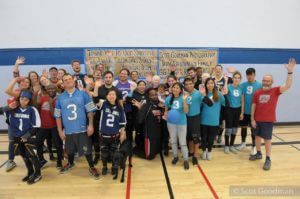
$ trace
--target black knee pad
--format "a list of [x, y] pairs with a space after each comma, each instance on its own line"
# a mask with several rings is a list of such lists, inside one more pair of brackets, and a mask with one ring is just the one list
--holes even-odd
[[200, 136], [199, 138], [198, 134], [192, 134], [192, 140], [194, 144], [196, 144], [200, 143]]

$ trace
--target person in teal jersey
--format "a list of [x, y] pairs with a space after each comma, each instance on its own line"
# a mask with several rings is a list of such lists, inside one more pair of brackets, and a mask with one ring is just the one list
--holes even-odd
[[[188, 104], [186, 102], [186, 98], [189, 96], [186, 94], [183, 95], [183, 88], [181, 84], [177, 82], [173, 84], [172, 89], [172, 94], [166, 98], [165, 103], [165, 115], [168, 119], [167, 120], [167, 124], [170, 135], [172, 148], [173, 156], [172, 164], [175, 165], [178, 161], [178, 149], [177, 140], [179, 140], [179, 143], [182, 151], [184, 162], [184, 169], [187, 170], [189, 169], [188, 156], [188, 151], [186, 141], [187, 127], [186, 114], [189, 110]], [[174, 122], [175, 121], [170, 121], [170, 120], [167, 116], [169, 110], [176, 110], [178, 111], [180, 115], [178, 120]]]
[[224, 152], [228, 155], [230, 151], [236, 155], [237, 151], [234, 146], [234, 143], [236, 135], [238, 129], [239, 119], [243, 120], [244, 104], [244, 97], [242, 94], [242, 89], [240, 85], [241, 79], [242, 77], [240, 72], [239, 71], [235, 71], [233, 75], [233, 84], [229, 85], [227, 91], [229, 92], [227, 93], [228, 105], [226, 106], [225, 117], [226, 126], [225, 135], [225, 143]]
[[199, 86], [200, 90], [199, 91], [195, 89], [195, 85], [192, 78], [185, 78], [184, 83], [185, 88], [189, 95], [186, 100], [188, 105], [189, 105], [189, 111], [187, 114], [187, 139], [189, 152], [189, 156], [192, 156], [192, 161], [193, 165], [198, 165], [197, 155], [199, 150], [200, 138], [200, 118], [201, 106], [202, 102], [206, 103], [211, 106], [212, 105], [212, 101], [207, 97], [205, 97], [206, 95], [204, 86]]
[[[200, 122], [201, 126], [201, 148], [203, 152], [202, 155], [202, 159], [205, 160], [211, 160], [212, 158], [212, 149], [214, 138], [218, 131], [219, 127], [219, 122], [221, 107], [223, 105], [225, 105], [225, 99], [223, 95], [219, 92], [213, 79], [214, 78], [207, 78], [205, 85], [206, 95], [212, 100], [213, 104], [212, 106], [208, 106], [207, 104], [203, 104], [203, 109], [202, 109]], [[225, 87], [222, 92], [227, 92]]]
[[246, 147], [247, 127], [251, 128], [251, 132], [252, 144], [251, 153], [252, 155], [256, 153], [255, 143], [254, 128], [251, 127], [251, 116], [252, 99], [254, 94], [258, 89], [262, 88], [262, 84], [259, 82], [255, 80], [255, 69], [253, 68], [247, 68], [246, 73], [247, 81], [241, 84], [241, 85], [243, 92], [245, 104], [244, 107], [244, 115], [243, 120], [240, 121], [241, 131], [241, 136], [242, 142], [237, 148], [238, 150], [242, 150]]

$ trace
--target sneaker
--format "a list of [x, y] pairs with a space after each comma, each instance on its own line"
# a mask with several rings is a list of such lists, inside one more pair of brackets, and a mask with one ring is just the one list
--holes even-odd
[[169, 155], [169, 149], [165, 149], [164, 152], [164, 154], [167, 158]]
[[253, 161], [258, 159], [262, 159], [262, 154], [261, 153], [257, 153], [253, 155], [250, 155], [249, 160]]
[[49, 153], [49, 158], [51, 161], [55, 161], [56, 159], [53, 154], [54, 153]]
[[230, 153], [229, 148], [229, 146], [225, 146], [224, 148], [224, 152], [225, 154], [229, 154]]
[[263, 167], [263, 170], [270, 170], [271, 166], [271, 160], [266, 160]]
[[89, 170], [90, 174], [94, 177], [94, 179], [98, 180], [100, 176], [96, 168], [94, 167], [90, 167]]
[[70, 170], [76, 165], [72, 164], [72, 165], [68, 163], [66, 165], [61, 168], [60, 173], [62, 174], [66, 173]]
[[212, 160], [212, 152], [207, 152], [207, 160], [210, 160], [208, 161]]
[[193, 156], [192, 158], [192, 162], [193, 166], [197, 166], [198, 165], [198, 161], [197, 158]]
[[32, 174], [29, 178], [27, 182], [28, 185], [34, 184], [35, 183], [42, 179], [42, 177], [39, 173], [38, 175], [36, 174]]
[[251, 155], [255, 155], [257, 153], [256, 148], [255, 146], [252, 146], [251, 151]]
[[103, 167], [102, 170], [102, 175], [106, 175], [107, 173], [107, 167]]
[[40, 168], [42, 169], [46, 167], [47, 161], [44, 159], [43, 158], [40, 162]]
[[176, 165], [179, 159], [177, 158], [179, 157], [175, 157], [174, 159], [173, 157], [172, 164], [175, 165]]
[[217, 136], [217, 143], [220, 144], [222, 143], [222, 135], [218, 135], [220, 136]]
[[184, 161], [184, 170], [188, 170], [189, 168], [189, 162], [188, 161]]
[[6, 172], [8, 172], [12, 170], [12, 169], [16, 167], [16, 163], [12, 160], [8, 160], [8, 162], [6, 164]]
[[207, 153], [208, 152], [204, 151], [202, 153], [202, 159], [205, 160], [207, 159]]
[[100, 155], [98, 154], [96, 154], [93, 162], [94, 162], [94, 165], [97, 165], [100, 158]]
[[62, 168], [62, 162], [60, 161], [58, 161], [56, 165], [56, 168], [59, 170], [63, 169]]
[[244, 141], [243, 143], [236, 147], [236, 149], [240, 151], [245, 148], [246, 148], [246, 143]]
[[233, 153], [233, 154], [237, 154], [238, 152], [234, 146], [230, 146], [229, 149], [229, 151]]

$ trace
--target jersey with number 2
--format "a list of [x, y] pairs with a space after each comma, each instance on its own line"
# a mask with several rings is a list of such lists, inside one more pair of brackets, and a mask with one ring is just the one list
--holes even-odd
[[118, 106], [112, 106], [106, 101], [104, 101], [102, 106], [100, 109], [100, 124], [99, 129], [100, 133], [102, 133], [108, 135], [113, 135], [118, 133], [121, 127], [124, 127], [126, 123], [126, 118], [124, 110], [121, 108], [116, 107]]
[[69, 93], [65, 91], [65, 92], [60, 95], [59, 96], [56, 101], [56, 105], [54, 115], [57, 118], [62, 118], [62, 122], [64, 127], [65, 134], [72, 134], [84, 132], [87, 130], [87, 112], [91, 112], [96, 110], [94, 104], [91, 99], [86, 92], [76, 89], [73, 93]]

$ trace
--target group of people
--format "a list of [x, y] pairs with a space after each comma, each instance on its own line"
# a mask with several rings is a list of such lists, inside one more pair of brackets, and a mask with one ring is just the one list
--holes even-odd
[[[5, 170], [10, 171], [15, 167], [14, 156], [19, 153], [22, 157], [28, 172], [22, 180], [30, 185], [42, 179], [41, 170], [47, 163], [44, 154], [44, 143], [47, 139], [47, 144], [50, 160], [56, 160], [56, 167], [64, 174], [74, 167], [74, 158], [76, 154], [85, 156], [89, 166], [89, 172], [97, 180], [100, 175], [95, 167], [101, 158], [102, 164], [101, 175], [106, 175], [108, 171], [108, 163], [112, 164], [110, 172], [114, 174], [118, 171], [119, 165], [117, 158], [120, 146], [125, 140], [129, 141], [133, 147], [134, 154], [139, 157], [151, 160], [159, 153], [169, 154], [169, 144], [171, 145], [173, 157], [171, 164], [175, 165], [179, 162], [178, 148], [182, 151], [184, 169], [189, 170], [189, 156], [193, 165], [198, 165], [198, 159], [199, 149], [203, 150], [200, 157], [204, 160], [212, 160], [212, 149], [215, 140], [217, 144], [222, 143], [222, 134], [225, 128], [225, 139], [224, 154], [235, 154], [246, 147], [247, 127], [251, 128], [252, 150], [249, 160], [262, 159], [261, 146], [261, 139], [264, 139], [266, 150], [266, 158], [263, 168], [268, 171], [271, 167], [271, 144], [273, 124], [276, 120], [276, 106], [279, 95], [291, 87], [293, 70], [296, 64], [295, 59], [290, 59], [286, 66], [287, 72], [287, 78], [284, 85], [277, 87], [272, 87], [273, 81], [272, 75], [268, 74], [263, 77], [262, 83], [255, 80], [255, 68], [247, 68], [246, 73], [247, 81], [241, 83], [242, 75], [239, 71], [230, 68], [231, 77], [225, 75], [222, 65], [216, 65], [210, 73], [206, 72], [200, 67], [196, 68], [192, 67], [187, 69], [187, 73], [182, 82], [176, 76], [176, 66], [170, 66], [170, 75], [163, 81], [160, 76], [148, 73], [144, 79], [140, 79], [138, 71], [130, 71], [126, 68], [120, 69], [118, 77], [114, 77], [115, 66], [113, 60], [107, 69], [102, 63], [94, 67], [89, 65], [89, 74], [82, 74], [80, 60], [73, 60], [71, 64], [74, 73], [70, 74], [64, 70], [51, 67], [48, 71], [44, 70], [41, 75], [34, 71], [29, 72], [28, 77], [21, 77], [19, 66], [25, 63], [25, 57], [18, 57], [15, 64], [14, 79], [7, 87], [6, 92], [11, 97], [8, 101], [8, 106], [0, 108], [0, 113], [5, 113], [7, 118], [9, 141], [9, 158]], [[235, 138], [239, 127], [241, 127], [241, 145], [235, 146]], [[67, 155], [67, 164], [63, 165], [64, 149]], [[52, 152], [52, 144], [56, 149], [56, 158]], [[113, 57], [108, 53], [109, 59]]]

